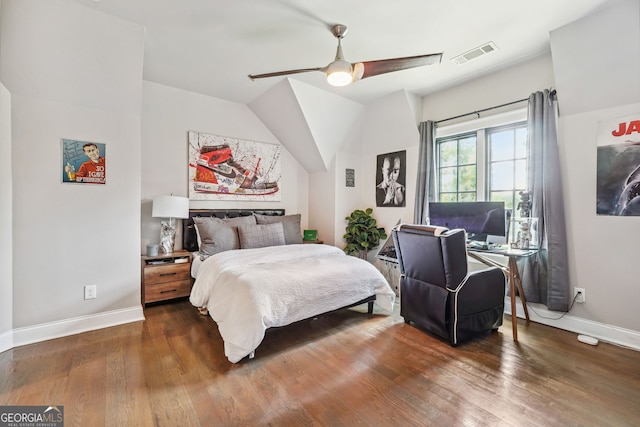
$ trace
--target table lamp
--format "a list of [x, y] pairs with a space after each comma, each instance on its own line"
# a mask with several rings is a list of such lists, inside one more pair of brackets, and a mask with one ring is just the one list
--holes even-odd
[[168, 218], [168, 221], [161, 221], [161, 240], [160, 244], [162, 252], [166, 254], [172, 254], [174, 246], [176, 229], [175, 224], [175, 218], [188, 218], [189, 212], [189, 199], [185, 197], [180, 197], [179, 196], [158, 196], [153, 199], [152, 217]]

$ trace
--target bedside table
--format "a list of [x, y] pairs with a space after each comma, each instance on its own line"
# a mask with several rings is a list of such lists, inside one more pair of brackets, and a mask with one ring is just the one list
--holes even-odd
[[191, 289], [191, 254], [187, 251], [175, 251], [170, 254], [163, 254], [156, 256], [141, 256], [141, 263], [142, 274], [141, 287], [141, 302], [144, 308], [148, 303], [169, 300], [177, 298], [189, 296]]
[[321, 240], [303, 240], [303, 244], [323, 244], [323, 241]]

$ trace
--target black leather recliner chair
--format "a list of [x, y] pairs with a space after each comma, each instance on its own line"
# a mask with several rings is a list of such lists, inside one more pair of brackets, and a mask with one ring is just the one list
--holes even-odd
[[395, 227], [392, 232], [401, 275], [400, 288], [401, 314], [406, 323], [414, 322], [417, 326], [445, 339], [453, 346], [482, 334], [488, 333], [502, 325], [506, 282], [506, 278], [501, 268], [493, 267], [468, 273], [465, 231], [460, 229], [449, 230], [445, 228], [422, 225], [401, 224]]

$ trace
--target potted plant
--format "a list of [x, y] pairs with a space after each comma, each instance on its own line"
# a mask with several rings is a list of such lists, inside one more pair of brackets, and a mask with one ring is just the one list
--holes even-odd
[[343, 251], [348, 254], [358, 254], [359, 258], [367, 259], [368, 251], [378, 246], [381, 239], [386, 239], [387, 237], [384, 227], [378, 227], [376, 220], [372, 215], [373, 210], [368, 207], [365, 211], [361, 210], [355, 210], [350, 215], [345, 218], [348, 222], [346, 229], [346, 233], [343, 237], [347, 244]]

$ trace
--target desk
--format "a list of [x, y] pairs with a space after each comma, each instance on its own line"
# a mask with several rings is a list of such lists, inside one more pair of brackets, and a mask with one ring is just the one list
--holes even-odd
[[[501, 268], [508, 277], [510, 290], [511, 313], [513, 337], [513, 341], [517, 341], [517, 328], [516, 301], [515, 297], [517, 288], [523, 307], [527, 324], [528, 325], [530, 321], [529, 315], [526, 303], [526, 298], [523, 289], [521, 279], [516, 262], [518, 258], [533, 256], [539, 250], [535, 249], [513, 249], [509, 248], [499, 249], [480, 250], [471, 248], [467, 248], [467, 252], [469, 256], [489, 266], [495, 266]], [[493, 254], [508, 257], [508, 265], [507, 267], [486, 257], [488, 254]]]

